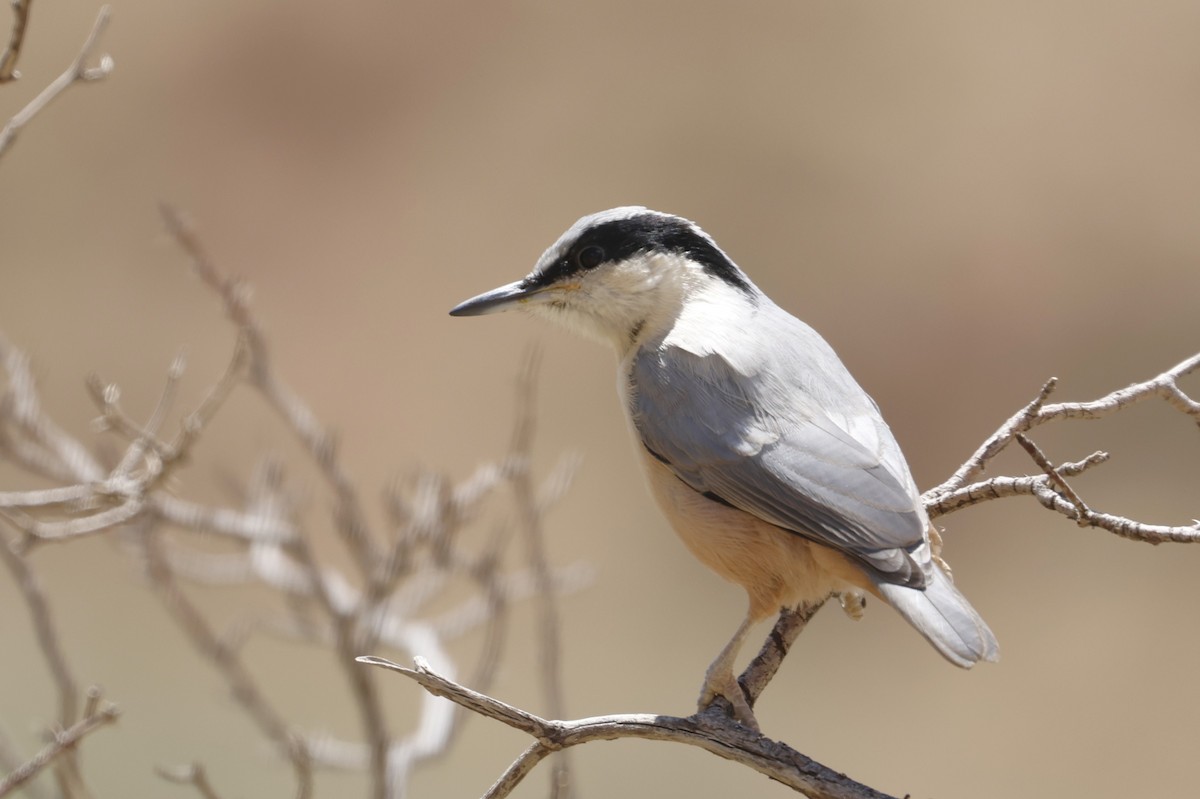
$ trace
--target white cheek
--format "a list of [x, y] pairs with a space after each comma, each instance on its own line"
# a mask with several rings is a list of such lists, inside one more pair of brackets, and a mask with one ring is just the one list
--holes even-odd
[[592, 314], [580, 310], [571, 303], [560, 302], [554, 303], [542, 303], [528, 307], [529, 313], [538, 318], [547, 320], [580, 336], [604, 343], [609, 342], [611, 336], [608, 326], [603, 320], [595, 318]]

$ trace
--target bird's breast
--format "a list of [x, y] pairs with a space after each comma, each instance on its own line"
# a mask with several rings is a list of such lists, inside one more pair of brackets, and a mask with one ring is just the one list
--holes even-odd
[[864, 574], [839, 553], [764, 521], [753, 515], [696, 491], [677, 477], [671, 468], [643, 447], [639, 447], [650, 490], [660, 508], [684, 544], [695, 557], [726, 580], [742, 586], [750, 597], [751, 611], [756, 620], [773, 614], [784, 606], [821, 600], [834, 591], [848, 590], [852, 586], [864, 587], [868, 582]]

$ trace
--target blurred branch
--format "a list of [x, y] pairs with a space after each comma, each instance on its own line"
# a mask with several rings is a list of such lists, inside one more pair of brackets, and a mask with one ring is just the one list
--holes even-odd
[[432, 671], [426, 662], [418, 658], [413, 670], [380, 658], [364, 657], [361, 662], [393, 670], [415, 681], [432, 694], [444, 697], [472, 711], [527, 733], [536, 739], [518, 758], [485, 795], [485, 799], [504, 799], [536, 765], [550, 753], [598, 740], [633, 738], [666, 741], [694, 746], [746, 766], [814, 799], [893, 799], [824, 766], [783, 744], [750, 731], [721, 713], [704, 713], [685, 718], [647, 714], [619, 714], [568, 721], [547, 720], [465, 687]]
[[[56, 688], [59, 708], [57, 719], [57, 729], [68, 729], [79, 720], [79, 701], [77, 684], [67, 660], [46, 597], [30, 565], [7, 536], [0, 534], [0, 557], [12, 575], [14, 584], [25, 601], [39, 647]], [[57, 760], [56, 771], [62, 795], [66, 797], [88, 797], [88, 792], [72, 745], [59, 748], [54, 756]], [[94, 711], [100, 695], [95, 689], [90, 689], [84, 716], [90, 716]], [[20, 766], [11, 773], [22, 771]]]
[[[0, 133], [0, 158], [7, 151], [26, 124], [68, 88], [78, 82], [86, 83], [101, 80], [110, 74], [114, 65], [113, 59], [107, 54], [102, 55], [94, 68], [88, 66], [99, 39], [107, 26], [110, 14], [110, 6], [103, 5], [83, 46], [70, 67], [51, 83], [27, 105], [9, 120]], [[11, 60], [14, 64], [21, 44], [19, 39], [16, 43], [17, 52], [13, 52], [11, 40], [9, 49], [5, 54], [6, 59], [11, 54]], [[25, 16], [18, 17], [23, 41]], [[24, 11], [28, 14], [28, 2]], [[16, 39], [16, 27], [12, 36]]]
[[195, 649], [212, 662], [228, 684], [237, 702], [245, 709], [264, 735], [292, 765], [298, 784], [297, 796], [301, 799], [311, 797], [311, 764], [300, 736], [293, 733], [281, 714], [268, 701], [251, 673], [242, 663], [233, 649], [220, 640], [198, 608], [188, 599], [178, 585], [153, 535], [145, 524], [136, 531], [146, 562], [146, 572], [151, 584], [178, 625], [191, 640]]
[[[525, 532], [528, 559], [531, 565], [537, 588], [540, 641], [540, 678], [549, 714], [554, 717], [565, 717], [565, 703], [561, 663], [561, 625], [559, 608], [546, 553], [545, 539], [531, 472], [532, 440], [536, 410], [536, 379], [541, 359], [539, 350], [531, 349], [527, 354], [518, 382], [518, 402], [519, 414], [513, 437], [510, 475], [522, 528]], [[556, 760], [552, 770], [550, 799], [568, 799], [572, 795], [569, 759], [564, 751]]]
[[191, 260], [194, 273], [221, 299], [227, 316], [236, 325], [248, 351], [249, 364], [248, 375], [250, 381], [305, 446], [338, 499], [336, 513], [338, 530], [364, 576], [369, 576], [383, 556], [377, 547], [353, 482], [339, 461], [336, 437], [321, 425], [311, 410], [290, 387], [275, 374], [263, 330], [251, 312], [249, 305], [250, 292], [243, 282], [220, 276], [195, 232], [176, 209], [164, 203], [160, 209], [168, 231]]
[[[123, 439], [126, 447], [103, 464], [81, 442], [59, 428], [43, 410], [27, 357], [0, 336], [0, 362], [8, 381], [0, 401], [0, 454], [26, 472], [53, 481], [53, 487], [0, 493], [0, 517], [21, 534], [3, 542], [18, 574], [37, 545], [123, 529], [124, 548], [142, 565], [147, 581], [191, 644], [218, 671], [240, 708], [293, 767], [300, 798], [311, 796], [313, 768], [366, 769], [375, 799], [403, 794], [414, 766], [446, 753], [459, 729], [460, 707], [430, 696], [421, 706], [408, 735], [392, 736], [373, 670], [363, 669], [353, 658], [378, 646], [432, 658], [444, 673], [455, 670], [446, 642], [471, 630], [483, 629], [484, 640], [473, 677], [487, 685], [496, 671], [507, 630], [507, 609], [513, 600], [536, 594], [546, 598], [581, 585], [580, 570], [551, 570], [540, 542], [529, 546], [527, 568], [501, 569], [512, 535], [500, 527], [481, 546], [468, 546], [459, 533], [477, 516], [481, 503], [504, 485], [515, 487], [524, 528], [540, 533], [541, 515], [566, 491], [575, 461], [563, 461], [541, 486], [534, 486], [528, 471], [532, 433], [532, 371], [527, 372], [520, 397], [513, 453], [457, 483], [432, 473], [421, 473], [409, 491], [396, 487], [385, 496], [393, 527], [389, 540], [369, 529], [357, 487], [340, 461], [332, 435], [274, 371], [264, 332], [251, 310], [245, 285], [221, 275], [179, 213], [164, 209], [167, 225], [206, 287], [217, 295], [238, 332], [233, 352], [221, 374], [171, 436], [164, 436], [187, 365], [181, 355], [173, 359], [154, 407], [144, 423], [124, 410], [119, 386], [89, 377], [87, 388], [99, 411], [98, 429]], [[203, 505], [172, 495], [167, 484], [238, 385], [249, 385], [302, 444], [308, 463], [319, 472], [333, 499], [332, 528], [354, 561], [353, 575], [345, 575], [311, 545], [294, 497], [285, 490], [282, 464], [269, 459], [246, 486], [241, 507]], [[361, 743], [295, 729], [239, 655], [250, 636], [260, 633], [281, 635], [334, 654], [362, 723]], [[180, 584], [184, 580], [210, 586], [252, 581], [278, 593], [287, 609], [285, 617], [268, 623], [244, 620], [222, 634]], [[200, 552], [167, 529], [218, 536], [236, 551]], [[468, 582], [473, 589], [434, 616], [427, 608], [458, 588], [456, 582]], [[172, 773], [211, 794], [202, 770]], [[40, 638], [47, 625], [32, 592], [31, 611]], [[63, 788], [64, 796], [87, 799], [79, 779], [79, 790]]]
[[183, 766], [170, 769], [163, 767], [156, 767], [155, 773], [163, 779], [176, 784], [194, 786], [203, 799], [222, 799], [209, 782], [206, 771], [200, 763], [194, 763], [188, 766]]
[[29, 564], [16, 550], [6, 536], [0, 535], [0, 558], [8, 569], [18, 590], [25, 602], [33, 625], [36, 639], [57, 690], [59, 710], [58, 715], [59, 724], [65, 728], [76, 722], [78, 710], [78, 694], [77, 683], [68, 664], [44, 593]]
[[[1026, 433], [1046, 423], [1066, 419], [1096, 420], [1110, 416], [1146, 400], [1161, 399], [1200, 425], [1200, 404], [1179, 387], [1178, 380], [1200, 370], [1200, 354], [1196, 354], [1155, 377], [1112, 392], [1094, 401], [1046, 404], [1057, 385], [1056, 377], [1047, 381], [1034, 399], [1009, 419], [944, 483], [926, 492], [922, 497], [931, 519], [983, 502], [1018, 495], [1033, 496], [1045, 507], [1072, 519], [1080, 526], [1102, 529], [1123, 537], [1155, 544], [1167, 542], [1191, 543], [1200, 541], [1200, 519], [1189, 525], [1174, 526], [1153, 524], [1092, 510], [1067, 480], [1110, 459], [1108, 453], [1096, 452], [1080, 461], [1054, 465]], [[1022, 446], [1043, 473], [1035, 476], [1004, 476], [977, 480], [989, 463], [1014, 440]]]
[[116, 720], [121, 713], [114, 705], [106, 704], [93, 708], [79, 721], [53, 735], [53, 740], [32, 758], [0, 780], [0, 798], [7, 796], [35, 777], [45, 768], [68, 753], [73, 753], [78, 744], [90, 733], [103, 726]]
[[0, 56], [0, 84], [12, 81], [20, 77], [20, 73], [16, 69], [28, 23], [32, 0], [10, 0], [14, 19], [9, 42], [4, 51]]

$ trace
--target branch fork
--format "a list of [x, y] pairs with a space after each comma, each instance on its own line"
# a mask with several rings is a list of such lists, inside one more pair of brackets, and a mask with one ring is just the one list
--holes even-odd
[[505, 799], [543, 759], [555, 752], [592, 741], [637, 738], [687, 744], [747, 766], [814, 799], [896, 799], [854, 781], [779, 742], [745, 728], [716, 708], [686, 718], [652, 714], [617, 714], [566, 721], [545, 719], [464, 686], [437, 673], [421, 658], [416, 658], [411, 669], [379, 657], [358, 657], [358, 662], [395, 671], [417, 682], [431, 694], [448, 699], [466, 709], [501, 722], [535, 739], [483, 795], [483, 799]]

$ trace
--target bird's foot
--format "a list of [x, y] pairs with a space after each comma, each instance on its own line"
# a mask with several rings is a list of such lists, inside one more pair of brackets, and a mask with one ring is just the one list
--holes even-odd
[[723, 698], [730, 704], [734, 720], [755, 733], [759, 733], [760, 729], [752, 709], [746, 696], [737, 680], [729, 670], [721, 674], [715, 673], [710, 669], [706, 676], [698, 702], [698, 712], [704, 712], [718, 697]]

